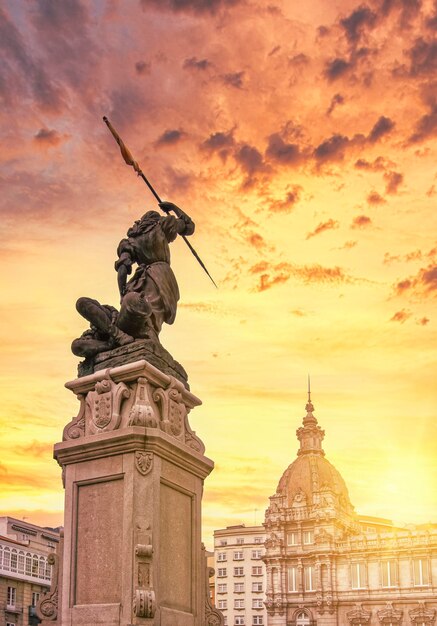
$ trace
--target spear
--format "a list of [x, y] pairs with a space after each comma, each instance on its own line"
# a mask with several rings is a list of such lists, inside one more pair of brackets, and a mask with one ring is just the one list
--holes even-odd
[[[103, 120], [109, 129], [120, 148], [121, 154], [126, 164], [131, 165], [139, 177], [140, 176], [146, 184], [160, 205], [162, 203], [161, 199], [147, 178], [144, 174], [136, 161], [134, 160], [132, 155], [106, 116], [103, 116]], [[187, 236], [182, 235], [183, 239], [190, 250], [208, 276], [217, 289], [217, 286], [200, 257], [186, 237]], [[160, 207], [164, 212], [168, 214], [170, 210]]]

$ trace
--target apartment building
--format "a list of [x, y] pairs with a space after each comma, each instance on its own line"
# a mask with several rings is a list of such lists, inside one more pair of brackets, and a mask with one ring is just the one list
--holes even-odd
[[41, 622], [36, 615], [36, 606], [40, 596], [50, 588], [51, 580], [51, 567], [48, 562], [47, 558], [50, 553], [56, 551], [56, 547], [59, 542], [59, 529], [45, 528], [11, 517], [5, 516], [0, 518], [0, 626], [35, 626]]
[[225, 626], [265, 626], [267, 613], [264, 605], [266, 584], [265, 566], [262, 560], [264, 553], [265, 530], [263, 526], [255, 526], [247, 527], [243, 524], [214, 531], [215, 579], [215, 605], [223, 613]]

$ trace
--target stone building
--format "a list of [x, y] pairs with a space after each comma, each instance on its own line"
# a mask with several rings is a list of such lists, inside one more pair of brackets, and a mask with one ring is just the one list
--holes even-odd
[[48, 555], [54, 552], [59, 541], [59, 529], [43, 528], [19, 519], [6, 516], [0, 518], [0, 626], [33, 626], [41, 622], [36, 615], [36, 605], [41, 595], [49, 589], [51, 582], [51, 567], [48, 561]]
[[296, 431], [300, 445], [296, 460], [286, 469], [270, 502], [265, 518], [266, 539], [265, 545], [267, 625], [274, 626], [431, 626], [436, 625], [437, 599], [437, 524], [417, 526], [408, 530], [395, 527], [388, 520], [358, 517], [351, 503], [346, 485], [341, 475], [326, 458], [322, 446], [324, 434], [313, 414], [314, 408], [309, 394], [303, 425]]
[[266, 588], [265, 567], [262, 560], [264, 553], [265, 530], [263, 526], [253, 526], [237, 525], [214, 531], [215, 575], [215, 605], [223, 613], [225, 626], [265, 626], [267, 622], [267, 615], [264, 601]]

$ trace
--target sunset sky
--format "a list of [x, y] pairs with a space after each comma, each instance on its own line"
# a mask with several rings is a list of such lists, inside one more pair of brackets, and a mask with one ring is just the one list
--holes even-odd
[[208, 543], [213, 529], [236, 523], [258, 524], [283, 471], [294, 460], [298, 446], [295, 433], [305, 412], [307, 373], [311, 375], [315, 414], [326, 435], [323, 449], [348, 484], [351, 500], [359, 513], [387, 517], [401, 523], [437, 522], [437, 387], [436, 383], [437, 199], [437, 3], [424, 0], [309, 0], [300, 3], [289, 0], [74, 0], [5, 1], [0, 11], [2, 188], [0, 199], [2, 214], [0, 512], [51, 525], [62, 524], [63, 493], [58, 465], [52, 459], [53, 444], [61, 439], [63, 426], [77, 413], [77, 400], [63, 385], [76, 376], [77, 358], [70, 353], [70, 344], [87, 326], [74, 309], [77, 297], [86, 295], [117, 306], [118, 300], [114, 263], [117, 244], [133, 221], [156, 205], [148, 189], [125, 164], [101, 117], [107, 115], [161, 196], [183, 207], [197, 223], [192, 241], [219, 287], [215, 289], [181, 240], [172, 244], [172, 262], [182, 295], [176, 322], [163, 330], [160, 341], [188, 371], [192, 391], [204, 401], [189, 417], [217, 466], [204, 485], [204, 537]]

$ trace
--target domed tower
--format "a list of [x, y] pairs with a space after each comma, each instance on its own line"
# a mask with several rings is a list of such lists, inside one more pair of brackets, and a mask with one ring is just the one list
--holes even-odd
[[336, 546], [348, 536], [360, 532], [344, 479], [326, 458], [322, 445], [324, 434], [314, 415], [314, 407], [311, 401], [311, 390], [308, 384], [308, 400], [302, 426], [296, 432], [300, 445], [296, 458], [282, 475], [265, 515], [265, 526], [267, 533], [265, 562], [267, 573], [267, 596], [268, 626], [318, 626], [335, 624], [336, 599]]

